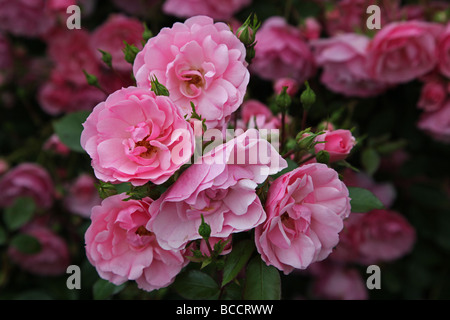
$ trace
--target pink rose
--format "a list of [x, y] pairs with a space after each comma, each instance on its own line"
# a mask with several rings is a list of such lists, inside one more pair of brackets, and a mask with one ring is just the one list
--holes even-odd
[[236, 13], [250, 4], [252, 0], [180, 0], [166, 0], [163, 5], [163, 11], [164, 13], [178, 17], [186, 18], [197, 15], [205, 15], [218, 20], [228, 20]]
[[68, 247], [65, 240], [45, 226], [38, 222], [32, 222], [21, 228], [21, 232], [37, 239], [40, 245], [40, 251], [36, 253], [30, 254], [23, 253], [14, 247], [10, 246], [8, 250], [8, 255], [12, 261], [25, 270], [34, 274], [46, 276], [57, 276], [65, 273], [70, 263], [70, 255]]
[[[123, 49], [125, 48], [124, 41], [131, 45], [135, 45], [137, 48], [142, 49], [142, 37], [144, 30], [144, 26], [139, 20], [120, 14], [116, 14], [110, 16], [105, 22], [94, 30], [91, 37], [91, 44], [93, 48], [99, 49], [110, 53], [112, 57], [112, 64], [113, 68], [119, 71], [132, 71], [132, 65], [125, 60], [125, 56]], [[102, 55], [98, 51], [97, 55], [100, 60]]]
[[299, 89], [299, 85], [297, 81], [295, 79], [289, 78], [280, 78], [275, 80], [274, 85], [274, 93], [279, 94], [283, 91], [283, 87], [287, 87], [286, 92], [288, 95], [292, 97], [296, 95]]
[[[368, 300], [368, 292], [366, 284], [358, 270], [354, 268], [345, 267], [337, 264], [330, 264], [325, 261], [319, 264], [326, 263], [325, 267], [320, 266], [320, 272], [313, 277], [312, 291], [314, 296], [319, 299], [344, 300]], [[310, 267], [316, 267], [315, 263]]]
[[326, 130], [324, 134], [318, 135], [316, 139], [317, 142], [325, 142], [323, 143], [317, 143], [315, 146], [315, 152], [317, 153], [322, 150], [324, 150], [328, 152], [330, 156], [330, 163], [341, 160], [347, 158], [356, 143], [356, 141], [351, 132], [351, 131], [343, 129], [339, 129], [331, 131]]
[[264, 139], [260, 139], [256, 130], [250, 128], [248, 131], [229, 141], [216, 147], [183, 172], [177, 180], [159, 199], [152, 203], [150, 210], [152, 217], [149, 226], [157, 236], [158, 241], [163, 248], [170, 249], [177, 249], [182, 248], [191, 240], [202, 239], [198, 232], [202, 215], [211, 228], [211, 237], [225, 238], [234, 233], [246, 231], [255, 227], [265, 220], [266, 215], [259, 199], [255, 191], [257, 185], [265, 181], [269, 174], [273, 174], [280, 171], [287, 166], [286, 162], [270, 144]]
[[156, 184], [162, 184], [183, 165], [189, 161], [194, 149], [194, 136], [191, 126], [184, 118], [177, 106], [167, 96], [157, 96], [151, 91], [142, 88], [128, 87], [115, 92], [108, 97], [105, 102], [98, 104], [83, 125], [84, 129], [81, 136], [81, 145], [92, 158], [91, 164], [98, 179], [108, 182], [131, 182], [134, 186], [142, 185], [150, 181]]
[[43, 150], [46, 150], [54, 152], [54, 153], [62, 156], [66, 156], [72, 151], [64, 144], [63, 144], [57, 134], [54, 133], [47, 139], [43, 146]]
[[383, 262], [393, 261], [405, 255], [411, 251], [416, 239], [416, 234], [414, 229], [406, 219], [400, 213], [390, 210], [373, 210], [364, 214], [352, 213], [349, 218], [345, 222], [345, 232], [341, 232], [341, 239], [335, 251], [330, 257], [334, 260], [359, 263], [364, 265], [368, 265]]
[[387, 89], [387, 85], [371, 78], [368, 72], [367, 66], [366, 51], [370, 41], [368, 37], [356, 34], [349, 33], [335, 36], [331, 38], [315, 40], [311, 43], [317, 65], [323, 68], [320, 80], [326, 87], [335, 92], [348, 96], [369, 97], [374, 96], [379, 94]]
[[269, 189], [265, 206], [267, 214], [267, 220], [255, 229], [255, 240], [256, 246], [262, 258], [268, 265], [272, 265], [287, 274], [296, 269], [306, 269], [311, 263], [325, 259], [339, 242], [339, 234], [343, 227], [343, 220], [350, 215], [350, 200], [348, 190], [344, 183], [340, 181], [337, 172], [323, 164], [314, 163], [302, 166], [277, 178], [271, 185]]
[[317, 19], [313, 17], [307, 17], [304, 22], [301, 29], [304, 37], [309, 40], [314, 40], [319, 38], [322, 30], [322, 26], [321, 25]]
[[204, 16], [196, 16], [185, 21], [185, 23], [175, 23], [172, 28], [163, 28], [159, 34], [149, 40], [142, 51], [137, 55], [133, 68], [138, 87], [150, 88], [152, 76], [156, 76], [159, 82], [167, 88], [174, 103], [179, 106], [185, 115], [192, 115], [191, 101], [195, 105], [197, 113], [206, 119], [206, 125], [210, 128], [223, 126], [228, 120], [230, 116], [242, 103], [249, 80], [249, 73], [247, 69], [245, 60], [246, 50], [244, 46], [225, 23], [214, 23], [211, 18]]
[[101, 201], [96, 187], [94, 178], [88, 174], [83, 174], [78, 177], [75, 180], [68, 188], [67, 193], [64, 200], [64, 204], [67, 209], [71, 212], [79, 215], [86, 218], [90, 217], [92, 208], [97, 205], [100, 205]]
[[58, 71], [52, 74], [51, 78], [40, 87], [37, 95], [38, 101], [42, 109], [47, 113], [51, 115], [58, 115], [63, 113], [67, 113], [84, 110], [92, 110], [96, 104], [105, 99], [106, 95], [97, 88], [91, 86], [86, 82], [82, 84], [75, 84], [68, 81], [63, 74]]
[[129, 280], [135, 280], [139, 288], [149, 291], [168, 286], [174, 281], [175, 277], [188, 262], [184, 255], [184, 251], [171, 251], [162, 249], [158, 244], [155, 234], [146, 225], [151, 217], [148, 210], [150, 204], [152, 200], [148, 198], [140, 200], [134, 200], [122, 201], [128, 197], [124, 193], [106, 198], [100, 205], [93, 208], [91, 218], [91, 224], [85, 233], [86, 253], [89, 261], [94, 266], [101, 277], [117, 285], [121, 284]]
[[450, 23], [447, 23], [447, 25], [445, 29], [441, 34], [439, 38], [438, 51], [438, 55], [439, 69], [442, 74], [448, 78], [450, 78]]
[[375, 36], [369, 45], [367, 54], [369, 73], [377, 80], [395, 84], [407, 82], [417, 78], [431, 71], [437, 65], [437, 43], [436, 39], [441, 27], [436, 24], [418, 21], [407, 21], [403, 22], [395, 22], [385, 25]]
[[69, 30], [65, 27], [64, 29], [56, 30], [47, 36], [48, 54], [54, 63], [56, 71], [60, 74], [64, 75], [65, 80], [78, 85], [85, 85], [87, 82], [86, 77], [82, 70], [84, 70], [90, 74], [99, 75], [100, 71], [100, 65], [97, 53], [91, 46], [90, 35], [85, 29], [80, 29]]
[[450, 99], [447, 99], [443, 106], [438, 111], [430, 112], [426, 112], [422, 114], [417, 125], [419, 128], [437, 140], [446, 143], [450, 143]]
[[14, 34], [15, 36], [36, 37], [41, 36], [50, 31], [50, 30], [56, 23], [56, 16], [49, 6], [46, 0], [17, 0], [13, 1], [9, 0], [0, 0], [0, 7], [2, 8], [0, 11], [0, 30]]
[[281, 126], [281, 122], [280, 117], [274, 116], [271, 110], [267, 106], [260, 102], [256, 100], [251, 99], [244, 102], [241, 108], [241, 119], [237, 125], [244, 130], [248, 128], [263, 129], [279, 129]]
[[314, 60], [309, 46], [302, 35], [300, 29], [288, 24], [284, 18], [275, 16], [266, 20], [256, 34], [255, 56], [250, 67], [252, 72], [257, 75], [266, 80], [274, 80], [287, 77], [295, 79], [298, 83], [302, 83], [311, 77], [315, 72]]
[[429, 112], [438, 110], [442, 107], [447, 97], [447, 90], [446, 85], [444, 82], [437, 80], [431, 81], [425, 83], [422, 88], [420, 98], [417, 105], [419, 108]]
[[16, 198], [21, 197], [32, 197], [38, 207], [46, 209], [50, 208], [53, 203], [54, 197], [54, 188], [52, 179], [48, 172], [38, 164], [25, 162], [18, 165], [6, 173], [0, 180], [0, 202], [0, 207], [7, 207], [13, 204]]

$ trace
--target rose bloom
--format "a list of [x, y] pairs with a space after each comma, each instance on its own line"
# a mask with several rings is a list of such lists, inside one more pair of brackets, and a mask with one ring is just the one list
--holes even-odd
[[237, 110], [243, 100], [249, 80], [249, 74], [245, 61], [246, 49], [237, 37], [231, 32], [229, 27], [223, 23], [214, 23], [211, 18], [204, 16], [197, 16], [186, 20], [185, 23], [175, 23], [172, 28], [163, 28], [159, 34], [149, 40], [142, 51], [138, 53], [133, 68], [138, 87], [151, 88], [151, 80], [155, 75], [159, 82], [167, 88], [174, 103], [182, 109], [183, 113], [190, 116], [192, 111], [191, 102], [195, 105], [196, 111], [205, 120], [208, 128], [223, 126], [229, 119], [231, 113]]
[[97, 178], [106, 182], [130, 182], [136, 186], [142, 185], [150, 181], [156, 184], [162, 184], [183, 165], [189, 161], [194, 149], [194, 137], [192, 127], [184, 118], [177, 106], [167, 96], [156, 96], [155, 93], [144, 88], [128, 87], [111, 94], [107, 99], [96, 106], [83, 125], [84, 129], [81, 135], [81, 145], [92, 158], [91, 163]]
[[86, 218], [90, 217], [91, 211], [94, 206], [100, 205], [101, 201], [97, 189], [95, 185], [95, 179], [91, 175], [87, 174], [83, 174], [78, 177], [75, 180], [68, 188], [67, 196], [65, 196], [64, 203], [65, 207], [71, 212], [79, 215]]
[[411, 251], [416, 239], [415, 229], [411, 225], [406, 218], [396, 211], [380, 209], [381, 210], [373, 210], [367, 213], [352, 213], [349, 218], [345, 221], [345, 229], [341, 234], [341, 240], [330, 258], [336, 261], [354, 262], [364, 265], [376, 264], [376, 263], [393, 261], [405, 255]]
[[2, 191], [0, 194], [0, 207], [6, 207], [11, 206], [17, 197], [31, 197], [39, 208], [49, 209], [53, 203], [54, 197], [54, 186], [50, 175], [44, 168], [37, 164], [24, 162], [18, 165], [6, 173], [0, 180], [0, 190]]
[[370, 42], [369, 38], [365, 36], [351, 33], [334, 36], [331, 38], [315, 40], [311, 42], [315, 58], [316, 64], [324, 69], [321, 75], [321, 82], [329, 89], [335, 92], [348, 96], [368, 97], [375, 96], [388, 89], [386, 84], [375, 80], [370, 77], [367, 67], [366, 50]]
[[423, 130], [425, 132], [438, 141], [446, 143], [450, 143], [450, 99], [447, 99], [443, 106], [438, 111], [430, 112], [426, 112], [422, 114], [417, 125], [419, 129]]
[[63, 156], [67, 156], [71, 151], [66, 145], [62, 143], [59, 137], [56, 133], [54, 133], [47, 139], [43, 146], [43, 150], [51, 151], [55, 153], [56, 154]]
[[85, 234], [86, 250], [87, 257], [91, 264], [95, 267], [101, 278], [105, 279], [117, 285], [121, 284], [129, 280], [134, 280], [141, 289], [150, 291], [168, 286], [174, 281], [175, 277], [188, 262], [184, 255], [185, 251], [170, 251], [162, 249], [158, 244], [155, 234], [145, 226], [151, 217], [148, 210], [149, 206], [152, 201], [149, 197], [141, 200], [133, 200], [123, 201], [128, 196], [124, 193], [111, 196], [102, 201], [101, 205], [92, 208], [91, 223]]
[[437, 35], [441, 29], [440, 25], [436, 24], [418, 21], [407, 21], [405, 22], [395, 22], [385, 25], [374, 37], [368, 47], [368, 63], [369, 73], [377, 80], [387, 82], [393, 84], [405, 83], [421, 76], [433, 70], [437, 63]]
[[211, 226], [211, 237], [225, 238], [236, 232], [247, 231], [254, 228], [265, 220], [266, 215], [260, 201], [255, 191], [257, 185], [265, 181], [270, 174], [274, 174], [287, 167], [287, 163], [269, 143], [264, 139], [259, 138], [257, 130], [249, 129], [248, 131], [225, 143], [217, 146], [184, 171], [176, 181], [159, 199], [152, 203], [150, 210], [152, 218], [148, 225], [156, 235], [161, 247], [168, 249], [181, 249], [190, 241], [202, 238], [198, 232], [203, 214], [205, 222]]
[[301, 30], [293, 26], [288, 24], [284, 18], [275, 16], [266, 20], [256, 34], [255, 56], [250, 67], [253, 73], [266, 80], [274, 80], [287, 77], [295, 79], [298, 83], [302, 83], [309, 78], [315, 73], [314, 59], [308, 44], [301, 34]]
[[81, 29], [68, 30], [67, 28], [62, 28], [54, 31], [46, 37], [48, 48], [47, 52], [55, 65], [54, 69], [60, 74], [64, 75], [64, 80], [77, 85], [85, 85], [87, 82], [86, 77], [83, 71], [84, 70], [88, 73], [98, 76], [100, 72], [100, 65], [96, 50], [92, 47], [90, 42], [91, 36], [88, 31]]
[[[0, 11], [0, 30], [14, 34], [16, 36], [23, 36], [32, 38], [42, 36], [51, 30], [52, 27], [56, 25], [59, 9], [52, 4], [56, 1], [36, 0], [17, 0], [13, 1], [9, 0], [0, 0], [0, 7], [2, 8]], [[75, 1], [69, 1], [71, 5]]]
[[259, 129], [279, 129], [281, 126], [281, 121], [279, 117], [274, 116], [271, 110], [264, 104], [257, 100], [251, 99], [246, 101], [245, 101], [241, 107], [241, 118], [242, 119], [238, 120], [237, 127], [244, 129], [250, 128]]
[[422, 88], [419, 100], [417, 106], [422, 109], [428, 112], [435, 111], [442, 107], [447, 97], [447, 91], [446, 84], [442, 81], [437, 80], [425, 82]]
[[70, 263], [70, 255], [68, 247], [64, 239], [55, 233], [46, 226], [41, 223], [34, 221], [21, 228], [21, 232], [37, 239], [40, 245], [40, 251], [32, 254], [23, 253], [11, 245], [8, 250], [8, 255], [12, 261], [22, 268], [22, 269], [34, 274], [45, 276], [57, 276], [65, 273]]
[[311, 263], [325, 259], [339, 242], [339, 234], [343, 227], [343, 220], [350, 215], [350, 200], [348, 190], [344, 183], [339, 180], [338, 173], [324, 164], [312, 163], [300, 167], [279, 177], [270, 185], [265, 206], [267, 217], [266, 221], [255, 229], [255, 242], [258, 251], [265, 262], [288, 274], [295, 269], [306, 269]]
[[317, 136], [316, 141], [319, 142], [325, 142], [323, 143], [317, 143], [314, 148], [316, 153], [322, 150], [324, 150], [328, 152], [330, 156], [329, 163], [338, 161], [347, 158], [356, 143], [356, 141], [351, 132], [351, 131], [344, 129], [338, 129], [331, 131], [325, 130], [325, 133]]
[[[315, 297], [319, 299], [344, 300], [368, 300], [368, 291], [365, 282], [361, 276], [360, 272], [356, 269], [347, 267], [333, 263], [327, 263], [328, 260], [311, 265], [311, 268], [322, 269], [314, 275], [312, 285], [312, 292]], [[324, 264], [327, 266], [317, 266], [317, 264]]]
[[97, 104], [106, 98], [106, 94], [86, 82], [82, 84], [75, 84], [67, 80], [62, 72], [54, 70], [49, 80], [43, 83], [38, 90], [37, 99], [42, 109], [47, 113], [51, 115], [59, 115], [59, 114], [85, 110], [92, 110], [95, 106]]
[[[113, 68], [119, 71], [131, 71], [132, 65], [125, 60], [125, 56], [123, 49], [125, 48], [124, 41], [131, 45], [135, 45], [138, 49], [142, 49], [142, 37], [144, 30], [144, 26], [139, 20], [120, 14], [116, 14], [110, 16], [105, 22], [94, 30], [91, 37], [91, 44], [93, 48], [99, 49], [110, 53], [112, 57], [112, 64]], [[100, 59], [102, 54], [98, 51], [97, 55]]]
[[278, 78], [280, 79], [276, 79], [273, 85], [274, 91], [276, 94], [280, 94], [283, 90], [283, 87], [287, 87], [286, 92], [288, 95], [292, 97], [296, 95], [299, 89], [299, 85], [297, 81], [295, 79], [289, 78]]
[[442, 74], [448, 78], [450, 78], [450, 23], [447, 23], [447, 25], [445, 29], [441, 34], [439, 38], [438, 51], [439, 70]]
[[164, 3], [162, 8], [164, 13], [179, 17], [186, 18], [197, 15], [205, 15], [218, 20], [229, 20], [236, 13], [251, 3], [251, 0], [179, 0], [166, 0]]

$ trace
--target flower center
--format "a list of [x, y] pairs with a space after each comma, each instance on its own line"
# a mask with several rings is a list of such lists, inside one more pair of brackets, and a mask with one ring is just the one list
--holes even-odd
[[139, 235], [140, 236], [150, 236], [154, 234], [148, 230], [142, 225], [140, 226], [139, 226], [135, 232], [135, 234]]
[[147, 150], [140, 153], [139, 156], [143, 158], [150, 158], [157, 152], [157, 148], [153, 146], [151, 146], [148, 140], [148, 136], [142, 140], [135, 143], [135, 147], [143, 147]]

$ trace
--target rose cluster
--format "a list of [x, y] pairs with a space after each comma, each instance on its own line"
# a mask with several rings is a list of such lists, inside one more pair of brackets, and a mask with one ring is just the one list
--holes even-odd
[[[269, 288], [287, 287], [282, 297], [324, 299], [369, 299], [372, 295], [364, 279], [365, 268], [375, 264], [383, 268], [383, 292], [377, 294], [388, 297], [448, 297], [447, 282], [438, 278], [449, 247], [447, 210], [450, 181], [446, 160], [450, 155], [450, 5], [444, 1], [422, 1], [311, 0], [307, 1], [233, 0], [95, 1], [85, 0], [0, 0], [0, 127], [0, 251], [4, 265], [0, 273], [0, 298], [58, 295], [64, 290], [54, 289], [67, 278], [67, 267], [74, 264], [82, 267], [82, 289], [60, 294], [64, 298], [109, 298], [115, 295], [131, 299], [178, 298], [255, 299], [251, 279], [257, 268]], [[81, 7], [81, 29], [70, 29], [65, 24], [71, 4]], [[380, 6], [380, 30], [367, 27], [367, 5]], [[277, 290], [263, 290], [257, 298], [279, 298]], [[418, 270], [424, 276], [418, 281], [411, 281]]]

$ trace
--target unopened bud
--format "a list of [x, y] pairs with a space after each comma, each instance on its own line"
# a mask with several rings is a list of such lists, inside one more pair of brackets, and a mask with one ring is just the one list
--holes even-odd
[[308, 111], [315, 102], [316, 100], [316, 96], [314, 92], [310, 87], [308, 82], [307, 81], [305, 82], [306, 88], [302, 93], [300, 99], [301, 103], [302, 103], [305, 110]]
[[320, 150], [316, 155], [316, 159], [318, 163], [328, 164], [330, 160], [330, 156], [328, 152], [329, 151], [324, 150]]
[[125, 55], [125, 60], [130, 63], [133, 64], [137, 54], [140, 51], [135, 45], [131, 44], [131, 45], [124, 41], [125, 47], [123, 50], [123, 51]]
[[284, 86], [281, 92], [276, 98], [276, 103], [281, 111], [285, 113], [291, 104], [292, 100], [289, 94], [287, 94], [287, 86]]
[[198, 232], [201, 237], [206, 240], [208, 240], [210, 236], [211, 232], [211, 230], [210, 226], [206, 223], [205, 224], [204, 218], [202, 213], [201, 217], [202, 221], [199, 227]]

